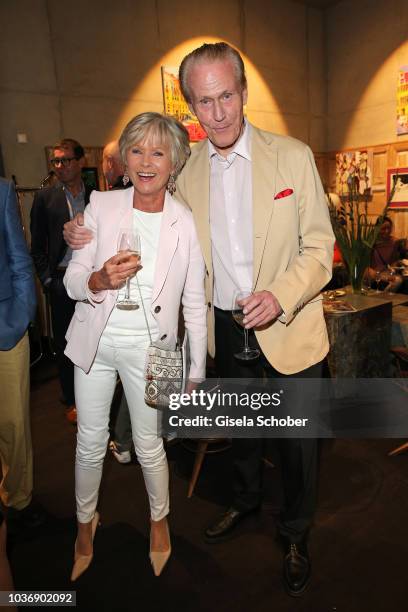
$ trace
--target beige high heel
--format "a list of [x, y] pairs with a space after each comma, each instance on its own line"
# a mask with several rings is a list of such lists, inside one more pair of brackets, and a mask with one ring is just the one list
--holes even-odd
[[[89, 566], [93, 558], [93, 552], [87, 555], [79, 554], [77, 551], [77, 538], [75, 542], [74, 557], [74, 564], [71, 575], [71, 581], [75, 581], [78, 577], [84, 573]], [[95, 535], [96, 529], [99, 523], [100, 515], [96, 511], [91, 523], [92, 539], [92, 545]]]
[[155, 576], [160, 576], [161, 573], [169, 558], [171, 554], [171, 548], [169, 528], [166, 520], [166, 526], [169, 543], [169, 548], [165, 551], [152, 551], [151, 546], [151, 534], [150, 537], [150, 549], [149, 556], [153, 570]]

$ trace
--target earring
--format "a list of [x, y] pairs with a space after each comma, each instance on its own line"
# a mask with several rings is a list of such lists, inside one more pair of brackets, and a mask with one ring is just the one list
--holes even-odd
[[122, 178], [122, 182], [125, 187], [128, 183], [129, 183], [130, 179], [127, 171], [126, 169]]
[[175, 194], [176, 188], [175, 178], [173, 174], [170, 174], [169, 179], [167, 185], [167, 189], [170, 194], [171, 195]]

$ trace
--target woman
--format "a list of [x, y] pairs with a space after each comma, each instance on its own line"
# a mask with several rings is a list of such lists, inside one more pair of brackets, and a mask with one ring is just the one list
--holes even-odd
[[389, 289], [394, 291], [399, 287], [403, 280], [400, 275], [392, 273], [390, 267], [396, 264], [406, 256], [406, 240], [397, 239], [392, 235], [393, 227], [393, 223], [391, 217], [385, 216], [382, 223], [379, 234], [371, 255], [371, 264], [368, 273], [369, 278], [377, 282], [380, 279], [387, 284]]
[[388, 266], [396, 263], [405, 257], [406, 249], [405, 240], [397, 239], [392, 235], [393, 227], [393, 223], [390, 217], [385, 216], [383, 220], [377, 240], [372, 252], [371, 267], [375, 270], [383, 271], [388, 269]]
[[[124, 191], [94, 192], [85, 213], [85, 223], [93, 232], [93, 242], [75, 253], [68, 267], [64, 281], [69, 296], [78, 301], [68, 332], [66, 353], [75, 365], [75, 391], [78, 419], [76, 462], [76, 492], [78, 532], [75, 548], [75, 561], [71, 579], [75, 580], [89, 565], [92, 559], [93, 539], [98, 521], [96, 509], [103, 462], [107, 447], [109, 411], [118, 372], [128, 401], [135, 449], [141, 466], [149, 499], [151, 516], [150, 555], [155, 575], [159, 575], [170, 554], [170, 539], [166, 517], [169, 511], [168, 468], [162, 439], [157, 434], [157, 412], [144, 403], [144, 367], [149, 338], [143, 308], [124, 310], [114, 307], [126, 281], [130, 277], [131, 296], [140, 302], [140, 290], [153, 339], [163, 348], [174, 349], [177, 342], [179, 307], [182, 301], [186, 335], [189, 343], [191, 363], [188, 375], [190, 379], [204, 378], [206, 351], [206, 313], [204, 289], [204, 265], [191, 212], [169, 195], [174, 189], [174, 180], [190, 154], [187, 130], [174, 119], [155, 113], [144, 113], [132, 119], [124, 129], [119, 142], [121, 155], [126, 168], [125, 178], [132, 180], [133, 187]], [[127, 252], [117, 254], [119, 229], [134, 227], [141, 238], [141, 261]]]

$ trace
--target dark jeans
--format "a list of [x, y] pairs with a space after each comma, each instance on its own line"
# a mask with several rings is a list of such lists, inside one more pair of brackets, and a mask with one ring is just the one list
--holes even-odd
[[76, 302], [68, 297], [63, 282], [64, 273], [57, 271], [53, 277], [52, 281], [49, 287], [49, 292], [54, 343], [54, 347], [56, 354], [59, 377], [62, 392], [63, 400], [66, 405], [71, 405], [75, 404], [74, 386], [74, 368], [73, 364], [64, 354], [66, 344], [65, 335], [75, 310], [75, 306]]
[[[285, 504], [278, 523], [278, 532], [292, 542], [298, 542], [305, 537], [311, 525], [315, 511], [317, 490], [317, 441], [313, 439], [303, 439], [284, 438], [276, 440], [281, 459], [282, 481]], [[251, 365], [246, 365], [234, 358], [234, 353], [240, 351], [244, 344], [243, 330], [234, 321], [230, 312], [215, 309], [215, 328], [216, 350], [215, 360], [217, 375], [222, 378], [246, 378], [250, 379], [266, 377], [270, 379], [287, 377], [274, 369], [268, 362], [262, 352], [260, 358]], [[233, 473], [232, 484], [233, 492], [232, 507], [242, 511], [249, 511], [261, 504], [264, 441], [257, 439], [233, 439]], [[323, 361], [289, 377], [302, 378], [321, 378], [323, 373]], [[254, 348], [260, 348], [255, 335], [252, 330], [249, 335], [249, 344]]]

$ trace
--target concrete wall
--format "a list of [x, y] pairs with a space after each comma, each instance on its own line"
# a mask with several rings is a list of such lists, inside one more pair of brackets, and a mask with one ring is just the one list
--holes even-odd
[[[2, 0], [0, 4], [0, 22], [3, 26], [0, 41], [0, 137], [6, 175], [16, 174], [20, 184], [37, 186], [46, 173], [44, 147], [64, 136], [77, 138], [84, 146], [100, 146], [120, 133], [125, 121], [138, 112], [163, 109], [160, 68], [161, 64], [178, 65], [185, 53], [206, 40], [223, 39], [235, 45], [244, 53], [247, 64], [250, 90], [247, 111], [249, 118], [261, 127], [292, 135], [309, 143], [316, 152], [326, 150], [326, 103], [323, 13], [288, 0], [146, 0], [122, 0], [118, 4], [107, 0], [71, 0], [67, 2], [55, 2], [51, 0]], [[17, 144], [17, 132], [27, 133], [28, 144]]]
[[356, 147], [408, 140], [408, 136], [396, 136], [396, 93], [397, 71], [400, 66], [408, 63], [408, 1], [403, 0], [344, 0], [325, 12], [325, 27], [327, 35], [328, 89], [328, 131], [327, 138], [329, 150], [341, 150], [348, 147]]

